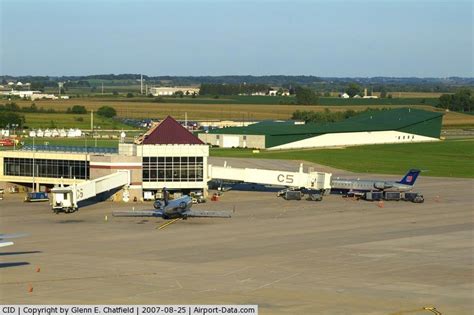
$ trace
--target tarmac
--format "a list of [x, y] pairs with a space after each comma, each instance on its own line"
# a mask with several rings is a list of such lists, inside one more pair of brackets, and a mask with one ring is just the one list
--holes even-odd
[[[112, 210], [151, 209], [151, 203], [116, 203], [108, 201], [88, 206], [73, 214], [53, 214], [47, 203], [22, 203], [23, 195], [7, 195], [0, 203], [0, 233], [27, 232], [30, 236], [13, 240], [16, 245], [0, 248], [0, 304], [258, 304], [260, 314], [434, 314], [423, 307], [435, 307], [441, 314], [472, 314], [474, 306], [473, 230], [474, 224], [474, 180], [426, 177], [422, 174], [417, 181], [415, 190], [424, 194], [426, 203], [421, 204], [399, 201], [379, 203], [332, 195], [321, 201], [287, 201], [277, 197], [273, 191], [251, 190], [231, 190], [223, 194], [219, 201], [196, 205], [192, 209], [235, 210], [231, 219], [191, 219], [177, 222], [160, 231], [156, 227], [165, 221], [159, 219], [113, 218]], [[256, 167], [297, 170], [299, 163], [286, 161], [225, 159], [236, 167]], [[317, 170], [330, 171], [337, 175], [369, 178], [400, 179], [405, 171], [398, 176], [354, 174], [309, 164]], [[223, 163], [223, 159], [212, 159], [211, 164]]]

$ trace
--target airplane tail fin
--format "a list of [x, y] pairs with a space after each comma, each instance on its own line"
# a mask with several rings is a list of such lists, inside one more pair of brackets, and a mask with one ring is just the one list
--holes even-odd
[[396, 183], [413, 186], [414, 185], [417, 178], [421, 171], [417, 169], [411, 169], [402, 179], [402, 180]]

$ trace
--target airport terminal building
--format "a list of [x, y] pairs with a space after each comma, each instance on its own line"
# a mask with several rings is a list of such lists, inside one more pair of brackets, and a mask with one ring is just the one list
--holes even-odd
[[32, 188], [37, 191], [45, 190], [59, 184], [69, 185], [99, 178], [116, 172], [120, 170], [126, 170], [130, 172], [130, 185], [126, 186], [127, 193], [130, 197], [139, 199], [151, 195], [165, 187], [171, 191], [176, 190], [185, 192], [196, 191], [205, 191], [207, 187], [207, 165], [209, 153], [209, 147], [183, 127], [174, 119], [169, 116], [132, 143], [120, 143], [118, 149], [112, 148], [98, 148], [45, 146], [25, 147], [20, 150], [12, 150], [0, 151], [0, 187], [10, 189], [15, 186], [20, 186]]
[[204, 142], [214, 146], [225, 147], [237, 147], [274, 150], [358, 145], [392, 143], [406, 143], [436, 141], [440, 139], [442, 119], [443, 113], [406, 108], [366, 112], [340, 122], [328, 123], [311, 123], [301, 124], [289, 121], [279, 122], [262, 122], [243, 127], [233, 127], [211, 130], [205, 133], [200, 133], [199, 138]]

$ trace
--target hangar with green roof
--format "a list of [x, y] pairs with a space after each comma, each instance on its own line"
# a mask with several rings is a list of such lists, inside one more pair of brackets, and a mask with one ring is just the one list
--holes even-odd
[[282, 122], [263, 122], [243, 127], [232, 127], [212, 130], [199, 134], [199, 139], [211, 145], [221, 147], [235, 147], [276, 150], [281, 149], [313, 148], [322, 147], [347, 146], [392, 143], [403, 143], [437, 141], [440, 139], [443, 113], [407, 108], [399, 109], [368, 111], [339, 122], [329, 123], [308, 123], [304, 124], [286, 121]]

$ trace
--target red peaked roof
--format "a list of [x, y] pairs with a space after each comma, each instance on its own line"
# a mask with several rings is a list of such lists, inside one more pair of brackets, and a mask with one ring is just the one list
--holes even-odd
[[142, 144], [204, 144], [199, 138], [195, 136], [174, 119], [170, 115], [158, 124], [146, 132], [143, 136], [137, 141]]

